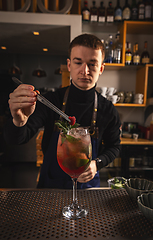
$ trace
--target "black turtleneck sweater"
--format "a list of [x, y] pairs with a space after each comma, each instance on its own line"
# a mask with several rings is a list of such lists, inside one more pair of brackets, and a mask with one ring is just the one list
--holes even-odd
[[[99, 166], [99, 169], [107, 165], [112, 161], [113, 161], [118, 154], [120, 149], [120, 122], [117, 110], [112, 103], [103, 97], [98, 92], [98, 103], [97, 122], [96, 124], [99, 128], [99, 146], [98, 157], [103, 160]], [[54, 129], [54, 125], [55, 121], [59, 119], [59, 115], [38, 101], [37, 100], [36, 108], [35, 112], [31, 115], [26, 125], [22, 127], [16, 127], [13, 123], [11, 118], [6, 125], [4, 130], [4, 134], [6, 142], [10, 144], [22, 144], [28, 142], [37, 132], [40, 128], [44, 127], [44, 134], [42, 144], [42, 148], [44, 155], [48, 147], [49, 141]], [[82, 126], [90, 126], [92, 117], [94, 103], [95, 93], [95, 87], [87, 91], [80, 90], [71, 84], [68, 97], [67, 102], [65, 113], [70, 116], [75, 116], [77, 122]], [[62, 108], [63, 100], [64, 95], [67, 88], [68, 87], [59, 89], [55, 92], [48, 92], [45, 97], [60, 109]], [[102, 146], [102, 140], [104, 144]]]

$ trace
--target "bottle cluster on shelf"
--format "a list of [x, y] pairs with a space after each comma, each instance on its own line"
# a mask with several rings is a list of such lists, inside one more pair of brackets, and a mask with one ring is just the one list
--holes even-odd
[[144, 49], [141, 54], [139, 52], [138, 45], [137, 41], [133, 46], [133, 52], [132, 52], [131, 48], [131, 44], [132, 43], [128, 42], [126, 44], [125, 50], [126, 48], [125, 55], [125, 64], [127, 65], [131, 65], [131, 64], [135, 65], [144, 64], [149, 64], [150, 62], [150, 57], [149, 53], [147, 49], [147, 41], [145, 41], [144, 44]]
[[113, 1], [109, 1], [108, 6], [104, 6], [104, 5], [103, 1], [100, 2], [100, 6], [96, 7], [96, 1], [92, 1], [92, 6], [88, 7], [88, 1], [84, 1], [84, 6], [82, 9], [82, 20], [85, 21], [90, 22], [97, 22], [101, 23], [108, 22], [120, 22], [126, 20], [140, 20], [144, 21], [144, 20], [148, 21], [152, 21], [153, 19], [153, 4], [152, 0], [139, 0], [139, 2], [135, 1], [137, 0], [132, 0], [132, 4], [130, 5], [129, 6], [128, 0], [125, 0], [124, 6], [122, 8], [120, 5], [120, 0], [117, 0], [117, 4], [114, 8], [113, 3]]
[[120, 32], [118, 31], [115, 37], [115, 40], [113, 40], [113, 36], [111, 35], [109, 35], [108, 39], [105, 40], [105, 43], [103, 39], [101, 41], [103, 42], [105, 49], [105, 57], [104, 62], [107, 63], [121, 63], [122, 61], [122, 57], [121, 59], [122, 53], [122, 44], [120, 42]]
[[[118, 63], [118, 64], [122, 63], [122, 58], [123, 50], [122, 45], [120, 41], [120, 33], [119, 30], [115, 36], [115, 40], [114, 40], [112, 35], [110, 34], [106, 40], [102, 39], [101, 40], [104, 45], [105, 50], [105, 54], [104, 63]], [[144, 48], [142, 52], [140, 54], [139, 49], [139, 45], [137, 41], [133, 46], [133, 52], [132, 49], [132, 45], [130, 42], [126, 42], [125, 47], [125, 65], [131, 65], [148, 64], [152, 62], [152, 60], [150, 60], [150, 55], [147, 49], [148, 42], [146, 40], [144, 43]]]

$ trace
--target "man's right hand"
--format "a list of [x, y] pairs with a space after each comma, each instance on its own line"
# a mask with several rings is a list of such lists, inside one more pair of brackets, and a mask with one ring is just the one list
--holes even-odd
[[22, 84], [20, 84], [9, 96], [10, 98], [8, 102], [13, 119], [13, 123], [18, 127], [24, 126], [26, 123], [30, 115], [34, 112], [36, 104], [37, 98], [37, 94], [34, 90], [34, 88], [32, 85]]

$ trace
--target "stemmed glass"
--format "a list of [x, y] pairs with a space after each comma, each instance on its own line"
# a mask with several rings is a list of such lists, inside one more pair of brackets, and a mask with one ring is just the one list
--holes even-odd
[[61, 167], [63, 171], [67, 173], [71, 178], [73, 182], [73, 200], [72, 204], [63, 208], [62, 212], [65, 217], [69, 219], [75, 219], [80, 218], [86, 216], [88, 212], [85, 208], [78, 205], [77, 194], [77, 179], [81, 173], [83, 173], [88, 167], [91, 161], [92, 155], [92, 148], [90, 134], [88, 130], [88, 128], [78, 127], [79, 128], [74, 128], [68, 131], [67, 134], [64, 134], [63, 131], [60, 131], [57, 148], [57, 158], [59, 166]]

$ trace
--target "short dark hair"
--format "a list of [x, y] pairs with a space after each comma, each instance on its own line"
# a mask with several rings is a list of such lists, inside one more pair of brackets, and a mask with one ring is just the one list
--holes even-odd
[[69, 46], [68, 53], [69, 53], [69, 57], [70, 59], [71, 52], [73, 47], [78, 46], [83, 46], [98, 50], [100, 49], [102, 53], [102, 61], [104, 60], [105, 54], [104, 45], [100, 39], [94, 35], [90, 34], [82, 34], [74, 38], [71, 42]]

